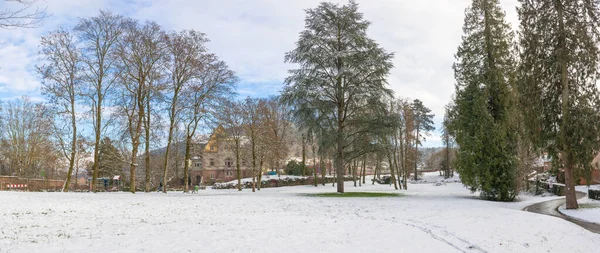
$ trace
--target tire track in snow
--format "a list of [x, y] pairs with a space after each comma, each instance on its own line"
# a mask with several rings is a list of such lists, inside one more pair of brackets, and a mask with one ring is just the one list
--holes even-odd
[[407, 220], [410, 222], [399, 222], [405, 225], [416, 228], [428, 234], [433, 238], [441, 242], [445, 243], [459, 251], [465, 253], [470, 253], [474, 252], [481, 253], [488, 253], [478, 246], [473, 244], [466, 240], [459, 237], [455, 234], [448, 231], [438, 226], [433, 225], [429, 225], [412, 220]]

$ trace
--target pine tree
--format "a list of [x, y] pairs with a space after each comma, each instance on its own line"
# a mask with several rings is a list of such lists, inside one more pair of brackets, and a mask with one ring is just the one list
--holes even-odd
[[451, 120], [451, 111], [452, 105], [448, 105], [445, 110], [446, 112], [442, 125], [441, 135], [442, 141], [445, 146], [443, 150], [443, 159], [441, 162], [441, 169], [445, 178], [453, 177], [453, 173], [451, 171], [452, 166], [453, 148], [453, 140], [451, 131], [449, 127]]
[[290, 75], [286, 80], [287, 85], [283, 93], [284, 100], [295, 106], [295, 114], [318, 115], [317, 122], [325, 128], [324, 132], [332, 138], [335, 145], [335, 162], [338, 186], [337, 192], [344, 193], [344, 168], [351, 156], [357, 157], [359, 152], [348, 154], [352, 141], [380, 126], [385, 105], [382, 99], [391, 96], [392, 92], [386, 87], [386, 79], [393, 65], [391, 61], [393, 54], [388, 53], [373, 40], [368, 37], [366, 31], [370, 24], [358, 10], [358, 3], [351, 1], [346, 5], [323, 3], [316, 8], [307, 10], [305, 30], [301, 32], [296, 49], [286, 54], [284, 61], [299, 64], [299, 69], [290, 70]]
[[[105, 137], [101, 142], [99, 146], [98, 171], [98, 177], [109, 177], [111, 178], [116, 175], [123, 175], [123, 169], [126, 165], [125, 160], [122, 156], [119, 151], [112, 143], [111, 138]], [[93, 172], [92, 170], [88, 170], [89, 176], [92, 176]]]
[[513, 72], [514, 58], [511, 54], [512, 34], [510, 27], [504, 20], [505, 15], [499, 4], [499, 0], [473, 0], [471, 5], [466, 11], [463, 40], [456, 55], [457, 61], [454, 65], [456, 84], [456, 95], [452, 121], [449, 125], [451, 132], [455, 134], [455, 140], [459, 147], [456, 164], [462, 183], [473, 191], [480, 191], [482, 198], [491, 200], [508, 201], [513, 201], [518, 192], [517, 186], [515, 154], [515, 142], [516, 138], [510, 119], [511, 106], [513, 105], [510, 94]]
[[520, 99], [529, 136], [536, 146], [548, 152], [553, 161], [553, 169], [564, 169], [566, 189], [567, 209], [578, 209], [574, 186], [575, 180], [574, 176], [576, 169], [591, 170], [590, 162], [599, 149], [599, 131], [597, 123], [600, 119], [598, 115], [599, 98], [597, 86], [599, 55], [598, 45], [600, 37], [599, 30], [600, 0], [520, 0], [522, 6], [517, 9], [520, 21], [520, 56], [519, 87]]
[[[425, 136], [428, 136], [430, 132], [434, 130], [433, 120], [434, 114], [431, 114], [431, 110], [423, 105], [423, 103], [418, 99], [414, 99], [412, 106], [414, 118], [415, 130], [415, 154], [419, 155], [418, 154], [418, 147], [422, 144], [421, 140], [425, 141]], [[415, 159], [414, 164], [414, 177], [415, 181], [418, 180], [417, 165], [419, 159]]]

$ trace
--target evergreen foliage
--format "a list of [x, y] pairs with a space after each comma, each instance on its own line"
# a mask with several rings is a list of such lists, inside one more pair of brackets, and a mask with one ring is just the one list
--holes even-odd
[[[422, 145], [422, 141], [425, 141], [425, 136], [428, 136], [431, 131], [435, 130], [434, 126], [433, 121], [434, 114], [431, 114], [431, 110], [423, 105], [422, 101], [415, 99], [412, 104], [415, 128], [416, 132], [415, 137], [415, 154], [418, 154], [418, 146]], [[415, 181], [418, 180], [418, 176], [417, 169], [418, 159], [415, 159], [414, 168], [414, 177]]]
[[[105, 137], [101, 142], [99, 148], [99, 156], [98, 160], [99, 164], [98, 170], [98, 177], [107, 177], [111, 178], [116, 175], [123, 175], [123, 170], [125, 165], [124, 160], [119, 151], [112, 143], [111, 138]], [[88, 172], [91, 176], [92, 171], [90, 169]]]
[[553, 160], [553, 169], [564, 169], [565, 173], [567, 209], [578, 208], [574, 188], [575, 170], [582, 170], [585, 174], [592, 169], [591, 162], [600, 149], [598, 122], [600, 118], [598, 113], [599, 99], [597, 85], [599, 58], [600, 1], [596, 0], [520, 0], [521, 6], [517, 9], [521, 27], [519, 35], [521, 61], [519, 75], [519, 92], [529, 136], [535, 145], [548, 153]]
[[516, 136], [514, 126], [510, 119], [514, 100], [511, 92], [515, 61], [511, 54], [512, 34], [510, 27], [504, 20], [505, 15], [498, 0], [473, 0], [471, 5], [466, 11], [463, 40], [456, 55], [457, 61], [454, 65], [456, 84], [456, 96], [449, 128], [454, 135], [459, 148], [456, 164], [462, 183], [473, 191], [481, 191], [481, 198], [500, 201], [512, 201], [518, 193], [515, 150]]
[[352, 149], [354, 141], [374, 130], [383, 127], [380, 123], [384, 117], [385, 106], [383, 99], [391, 97], [392, 92], [386, 87], [386, 79], [392, 66], [393, 54], [388, 53], [366, 34], [369, 23], [358, 10], [358, 3], [351, 1], [346, 5], [323, 3], [316, 8], [307, 10], [305, 30], [300, 33], [300, 38], [296, 44], [297, 48], [285, 55], [285, 62], [298, 64], [299, 68], [290, 70], [290, 75], [286, 80], [287, 85], [283, 93], [283, 99], [294, 107], [294, 114], [301, 120], [311, 121], [310, 125], [317, 125], [321, 127], [322, 136], [328, 135], [331, 139], [326, 143], [333, 143], [335, 148], [335, 164], [338, 177], [338, 192], [343, 192], [343, 181], [344, 165], [351, 160], [350, 157], [358, 157], [363, 150]]

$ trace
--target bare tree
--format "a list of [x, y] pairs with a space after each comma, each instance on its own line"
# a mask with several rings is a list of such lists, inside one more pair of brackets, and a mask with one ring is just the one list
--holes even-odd
[[158, 101], [162, 101], [162, 92], [165, 88], [162, 80], [164, 75], [160, 70], [158, 71], [153, 71], [151, 75], [148, 78], [148, 83], [145, 101], [145, 113], [143, 121], [145, 148], [145, 192], [149, 192], [151, 185], [151, 158], [152, 156], [150, 151], [151, 145], [151, 139], [155, 139], [159, 137], [156, 130], [161, 129], [160, 122], [161, 114], [153, 110]]
[[[206, 54], [206, 49], [204, 45], [208, 40], [203, 33], [190, 30], [191, 31], [173, 32], [169, 33], [166, 37], [166, 43], [168, 52], [170, 56], [167, 67], [171, 79], [166, 92], [166, 101], [168, 109], [169, 123], [169, 129], [163, 169], [163, 181], [167, 182], [167, 174], [169, 166], [169, 159], [171, 145], [174, 131], [184, 106], [181, 102], [180, 97], [180, 93], [184, 91], [186, 85], [192, 85], [192, 82], [199, 78], [203, 70], [205, 70], [206, 61], [212, 57]], [[191, 130], [195, 133], [196, 124]], [[187, 91], [194, 91], [194, 89], [187, 89]]]
[[46, 174], [46, 169], [53, 168], [58, 164], [57, 153], [51, 138], [52, 134], [52, 124], [49, 110], [42, 104], [35, 104], [25, 97], [14, 101], [7, 102], [3, 108], [1, 117], [3, 121], [2, 142], [2, 147], [1, 151], [7, 164], [9, 174], [24, 177], [38, 177]]
[[[186, 87], [183, 93], [185, 99], [183, 103], [187, 105], [183, 113], [183, 120], [185, 127], [185, 139], [186, 143], [185, 152], [184, 175], [184, 191], [189, 192], [188, 178], [189, 176], [189, 164], [188, 162], [191, 158], [191, 149], [193, 142], [193, 138], [200, 123], [204, 120], [208, 120], [216, 115], [216, 109], [220, 106], [223, 101], [228, 101], [229, 96], [233, 95], [233, 88], [237, 78], [235, 75], [224, 62], [220, 61], [214, 56], [206, 58], [199, 76], [190, 85]], [[225, 103], [224, 107], [228, 107]]]
[[[64, 157], [68, 160], [69, 166], [64, 185], [62, 190], [67, 193], [75, 163], [77, 148], [77, 124], [78, 116], [76, 110], [76, 104], [79, 99], [80, 89], [81, 55], [76, 43], [74, 36], [66, 30], [61, 28], [41, 38], [41, 47], [40, 58], [45, 64], [37, 67], [38, 72], [42, 75], [43, 83], [42, 89], [43, 93], [49, 97], [50, 103], [58, 115], [54, 118], [56, 122], [55, 126], [60, 148]], [[70, 139], [66, 139], [69, 133], [71, 135]], [[71, 124], [63, 124], [65, 120]]]
[[[86, 19], [81, 19], [74, 29], [82, 45], [82, 60], [85, 66], [83, 75], [84, 87], [83, 93], [86, 102], [90, 107], [94, 136], [94, 158], [92, 170], [92, 182], [95, 182], [98, 176], [99, 160], [99, 152], [102, 135], [108, 124], [103, 124], [103, 112], [105, 112], [105, 101], [117, 80], [116, 69], [115, 70], [117, 58], [116, 51], [117, 42], [123, 33], [123, 26], [124, 20], [122, 16], [112, 14], [108, 12], [101, 11], [98, 16]], [[92, 183], [92, 191], [96, 192], [96, 185]]]
[[225, 101], [219, 113], [219, 120], [225, 128], [227, 133], [226, 136], [221, 137], [223, 143], [228, 146], [233, 150], [236, 157], [236, 167], [238, 183], [238, 190], [241, 191], [242, 187], [241, 181], [242, 175], [240, 164], [240, 158], [242, 151], [243, 140], [244, 142], [244, 109], [243, 111], [244, 103], [236, 101]]
[[137, 160], [143, 123], [145, 119], [146, 107], [146, 101], [151, 90], [150, 85], [152, 77], [159, 69], [165, 56], [164, 35], [161, 27], [154, 22], [147, 21], [143, 24], [132, 20], [127, 22], [126, 31], [122, 40], [118, 42], [117, 52], [119, 56], [119, 66], [121, 74], [121, 79], [122, 84], [120, 88], [119, 106], [122, 114], [126, 117], [126, 130], [131, 143], [130, 178], [131, 193], [135, 193], [136, 189], [136, 184], [135, 175], [138, 164]]
[[[40, 1], [36, 0], [4, 0], [5, 3], [7, 3], [7, 7], [1, 10], [0, 11], [0, 28], [6, 29], [15, 28], [33, 28], [38, 27], [41, 23], [47, 16], [46, 12], [46, 8], [40, 8], [35, 5]], [[9, 8], [11, 5], [17, 8]]]
[[258, 174], [262, 173], [262, 165], [260, 161], [261, 157], [264, 157], [265, 143], [268, 129], [265, 126], [265, 117], [264, 110], [266, 102], [264, 99], [255, 99], [247, 97], [241, 108], [243, 110], [242, 114], [246, 133], [249, 141], [250, 149], [250, 156], [252, 163], [252, 191], [255, 192], [256, 184], [256, 178]]
[[289, 148], [286, 144], [286, 138], [288, 138], [291, 125], [291, 116], [290, 107], [281, 102], [280, 97], [273, 97], [268, 99], [266, 106], [268, 111], [265, 117], [266, 125], [270, 132], [270, 141], [269, 145], [272, 150], [272, 156], [275, 161], [275, 168], [278, 176], [280, 176], [281, 162], [287, 155], [288, 149]]

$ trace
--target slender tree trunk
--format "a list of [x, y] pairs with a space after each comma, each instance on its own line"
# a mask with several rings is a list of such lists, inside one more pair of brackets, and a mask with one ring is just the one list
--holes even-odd
[[149, 95], [150, 97], [149, 93], [148, 95], [146, 103], [146, 111], [145, 132], [146, 137], [145, 140], [145, 192], [150, 192], [150, 176], [151, 172], [150, 167], [150, 133], [151, 119], [150, 102]]
[[335, 164], [333, 165], [332, 166], [333, 171], [332, 175], [334, 175], [334, 179], [332, 185], [334, 188], [337, 181], [338, 175], [338, 174], [336, 170], [337, 170], [337, 165]]
[[337, 154], [336, 158], [337, 158], [336, 168], [337, 184], [338, 182], [337, 189], [337, 193], [344, 193], [344, 151], [343, 128], [343, 124], [340, 116], [344, 112], [340, 109], [343, 107], [339, 107], [338, 112], [338, 117], [337, 144]]
[[[167, 172], [168, 172], [170, 149], [172, 141], [174, 128], [175, 128], [175, 119], [174, 115], [176, 109], [174, 105], [172, 105], [171, 112], [169, 130], [167, 141], [167, 146], [166, 146], [164, 162], [163, 167], [163, 182], [167, 182]], [[176, 165], [175, 176], [177, 178], [178, 178], [178, 174], [177, 167], [178, 166]], [[177, 149], [175, 152], [179, 153], [179, 145], [177, 145]], [[172, 103], [176, 103], [177, 99], [175, 98], [174, 98]], [[175, 162], [177, 165], [177, 159], [176, 158]], [[178, 158], [178, 154], [175, 157]]]
[[365, 184], [366, 182], [366, 155], [363, 159], [362, 170], [362, 184]]
[[[130, 191], [131, 193], [135, 193], [136, 189], [136, 184], [135, 177], [137, 165], [137, 156], [139, 143], [139, 139], [133, 142], [132, 153], [132, 155], [130, 167]], [[165, 185], [166, 187], [166, 184], [162, 184]]]
[[[138, 112], [136, 124], [136, 129], [130, 129], [132, 140], [132, 150], [131, 155], [132, 155], [130, 167], [130, 191], [134, 194], [136, 191], [136, 182], [135, 178], [137, 166], [138, 166], [137, 161], [138, 151], [140, 143], [140, 139], [141, 131], [145, 114], [145, 105], [144, 101], [145, 95], [138, 91], [136, 102], [137, 101]], [[140, 81], [139, 89], [143, 89], [143, 88], [146, 81], [143, 77]], [[164, 186], [166, 187], [166, 182], [164, 182]]]
[[252, 151], [251, 149], [252, 155], [252, 192], [255, 192], [255, 185], [256, 167], [256, 148], [255, 141], [256, 137], [255, 137], [251, 144], [252, 146]]
[[[189, 179], [188, 181], [189, 175], [189, 165], [191, 158], [191, 154], [192, 136], [189, 132], [188, 134], [187, 132], [186, 137], [185, 157], [184, 164], [184, 179], [183, 177], [184, 185], [184, 192], [187, 193], [189, 192]], [[164, 190], [165, 194], [166, 192], [166, 187]]]
[[236, 150], [235, 149], [236, 157], [236, 165], [237, 171], [238, 187], [238, 191], [242, 191], [241, 177], [242, 177], [241, 173], [240, 162], [240, 143], [239, 139], [237, 139], [235, 140]]
[[259, 162], [259, 169], [258, 176], [257, 189], [260, 191], [262, 184], [262, 173], [263, 163], [264, 161], [262, 157]]
[[323, 186], [325, 186], [326, 172], [327, 167], [324, 163], [323, 155], [321, 155], [320, 158], [319, 166], [320, 168], [322, 183]]
[[361, 166], [359, 172], [358, 178], [359, 186], [362, 186], [362, 179], [364, 164], [364, 155], [363, 157], [363, 161], [361, 162]]
[[94, 132], [95, 132], [94, 155], [93, 169], [92, 176], [91, 187], [91, 191], [95, 193], [97, 191], [96, 186], [96, 181], [98, 176], [99, 166], [99, 151], [101, 139], [101, 117], [103, 96], [102, 95], [102, 82], [100, 79], [97, 84], [97, 104], [95, 108], [95, 120], [96, 122]]
[[69, 167], [66, 179], [64, 184], [63, 191], [64, 192], [68, 192], [71, 179], [71, 177], [75, 163], [76, 154], [77, 146], [77, 128], [76, 123], [75, 104], [75, 100], [74, 91], [72, 91], [71, 94], [71, 121], [73, 132], [72, 131], [71, 150], [69, 160]]
[[318, 184], [317, 179], [317, 175], [316, 158], [316, 148], [313, 140], [312, 146], [313, 162], [313, 173], [314, 179], [313, 177], [314, 182], [314, 186], [317, 187]]
[[77, 191], [78, 187], [78, 176], [79, 162], [79, 158], [76, 163], [75, 172], [75, 176], [74, 191]]
[[306, 138], [303, 132], [302, 137], [302, 176], [306, 176]]
[[357, 173], [358, 165], [358, 161], [356, 158], [354, 161], [354, 164], [352, 172], [354, 187], [357, 187]]
[[562, 154], [565, 176], [565, 185], [566, 209], [577, 209], [578, 206], [574, 184], [574, 169], [571, 162], [572, 156], [570, 146], [568, 142], [568, 138], [570, 119], [569, 105], [570, 101], [568, 74], [566, 40], [563, 7], [561, 0], [555, 0], [559, 23], [558, 31], [559, 29], [558, 48], [558, 62], [561, 72], [562, 96], [562, 122], [560, 130], [563, 148]]
[[415, 141], [415, 152], [414, 169], [414, 178], [416, 182], [418, 179], [418, 173], [417, 169], [418, 159], [418, 146], [419, 128], [419, 123], [417, 123], [417, 127], [416, 138], [417, 138]]
[[388, 157], [388, 161], [390, 165], [389, 166], [391, 174], [391, 176], [390, 180], [391, 180], [394, 182], [394, 186], [395, 190], [398, 190], [398, 183], [395, 176], [395, 168], [393, 167], [393, 163], [392, 158]]
[[379, 162], [378, 157], [377, 159], [374, 172], [372, 183], [372, 185], [374, 185], [376, 176], [378, 172], [379, 166]]

